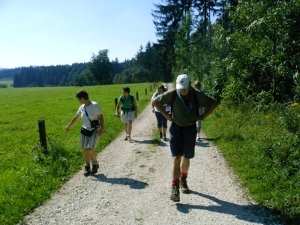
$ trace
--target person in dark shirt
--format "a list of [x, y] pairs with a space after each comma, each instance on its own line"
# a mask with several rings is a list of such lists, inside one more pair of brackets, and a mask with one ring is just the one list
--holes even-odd
[[[172, 184], [171, 196], [170, 199], [176, 202], [180, 202], [180, 194], [179, 189], [181, 188], [182, 193], [189, 193], [189, 189], [187, 183], [187, 179], [190, 163], [190, 159], [194, 157], [197, 131], [196, 126], [196, 121], [200, 119], [202, 120], [211, 114], [218, 104], [215, 100], [201, 92], [191, 87], [190, 77], [185, 74], [180, 74], [176, 80], [176, 90], [166, 92], [158, 96], [152, 101], [152, 105], [157, 108], [166, 119], [172, 122], [170, 128], [170, 147], [173, 159]], [[172, 113], [170, 114], [165, 111], [163, 107], [164, 103], [170, 105]], [[204, 114], [200, 116], [198, 111], [201, 106], [204, 110]]]

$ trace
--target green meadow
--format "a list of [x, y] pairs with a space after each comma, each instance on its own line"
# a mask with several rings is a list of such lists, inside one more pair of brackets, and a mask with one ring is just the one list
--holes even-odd
[[[114, 98], [119, 97], [122, 93], [122, 87], [125, 85], [109, 85], [107, 86], [71, 87], [19, 88], [21, 89], [9, 88], [0, 89], [0, 103], [1, 107], [0, 112], [0, 185], [0, 224], [14, 224], [21, 220], [23, 216], [29, 213], [36, 207], [48, 199], [54, 191], [58, 189], [65, 182], [77, 171], [82, 167], [83, 163], [82, 152], [79, 146], [79, 133], [81, 121], [76, 124], [69, 132], [64, 132], [64, 128], [75, 114], [80, 105], [75, 96], [76, 92], [80, 89], [84, 89], [88, 91], [91, 100], [98, 102], [101, 106], [104, 113], [105, 127], [105, 134], [100, 140], [97, 149], [98, 152], [119, 135], [123, 128], [119, 118], [114, 116], [115, 110]], [[150, 84], [130, 84], [131, 91], [134, 97], [137, 91], [139, 94], [138, 113], [149, 103], [151, 97]], [[45, 119], [48, 146], [49, 152], [47, 156], [43, 155], [39, 143], [38, 120]], [[145, 94], [145, 88], [148, 88], [148, 95]]]

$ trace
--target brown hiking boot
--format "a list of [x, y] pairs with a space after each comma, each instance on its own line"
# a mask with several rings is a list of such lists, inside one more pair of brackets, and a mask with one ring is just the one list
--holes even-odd
[[90, 165], [85, 165], [85, 170], [84, 175], [87, 176], [91, 174], [91, 172]]
[[180, 197], [179, 186], [175, 185], [172, 185], [172, 187], [170, 199], [175, 202], [179, 202], [180, 201]]
[[187, 177], [181, 177], [180, 181], [181, 191], [181, 192], [186, 194], [189, 193], [190, 190], [189, 189], [187, 183]]
[[98, 170], [99, 166], [99, 164], [96, 164], [92, 166], [92, 172], [90, 173], [95, 174], [96, 174]]

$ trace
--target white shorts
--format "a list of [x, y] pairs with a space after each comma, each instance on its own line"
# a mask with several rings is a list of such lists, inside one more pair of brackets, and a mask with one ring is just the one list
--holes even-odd
[[92, 135], [91, 137], [86, 136], [80, 133], [80, 144], [82, 149], [95, 149], [99, 139], [99, 134], [98, 136], [99, 130], [100, 129], [96, 129]]
[[127, 123], [131, 121], [133, 121], [135, 113], [135, 111], [133, 111], [125, 112], [121, 111], [121, 120], [123, 123]]

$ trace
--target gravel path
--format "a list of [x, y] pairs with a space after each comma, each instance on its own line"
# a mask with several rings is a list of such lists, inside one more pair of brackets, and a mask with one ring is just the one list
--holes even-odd
[[192, 192], [188, 194], [181, 194], [181, 202], [176, 204], [169, 200], [171, 171], [171, 161], [169, 143], [153, 140], [155, 125], [155, 119], [149, 105], [133, 124], [133, 144], [123, 140], [125, 134], [122, 134], [98, 155], [100, 166], [99, 172], [95, 176], [83, 177], [83, 170], [79, 172], [70, 180], [46, 203], [35, 210], [32, 214], [25, 217], [24, 224], [53, 224], [57, 225], [84, 224], [164, 224], [168, 225], [175, 224], [273, 224], [268, 216], [264, 216], [264, 211], [249, 202], [236, 181], [233, 174], [216, 147], [206, 141], [197, 144], [195, 157], [191, 162], [188, 182]]

